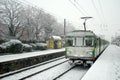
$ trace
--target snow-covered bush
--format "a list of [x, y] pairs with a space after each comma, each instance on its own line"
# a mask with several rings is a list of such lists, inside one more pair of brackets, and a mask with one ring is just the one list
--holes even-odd
[[33, 50], [37, 50], [37, 45], [35, 43], [31, 43], [28, 45], [31, 45]]
[[5, 53], [6, 51], [6, 46], [0, 45], [0, 53]]
[[47, 44], [45, 43], [31, 43], [28, 45], [31, 45], [33, 50], [46, 50], [47, 48]]
[[7, 41], [6, 39], [0, 39], [0, 44], [1, 44]]
[[21, 41], [12, 39], [12, 40], [9, 41], [2, 44], [0, 45], [4, 48], [2, 49], [5, 49], [5, 52], [10, 53], [19, 53], [23, 51], [22, 41], [21, 43]]
[[47, 48], [47, 44], [45, 43], [36, 43], [36, 46], [37, 50], [46, 50]]
[[22, 44], [23, 46], [23, 51], [27, 52], [31, 52], [32, 50], [32, 46], [27, 44]]

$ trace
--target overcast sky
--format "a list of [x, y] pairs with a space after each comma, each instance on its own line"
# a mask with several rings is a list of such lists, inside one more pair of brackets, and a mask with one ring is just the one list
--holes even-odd
[[[83, 29], [83, 21], [85, 20], [80, 19], [80, 17], [89, 16], [94, 17], [91, 19], [87, 20], [87, 29], [92, 30], [96, 33], [101, 35], [105, 35], [106, 38], [109, 39], [111, 38], [111, 36], [119, 35], [120, 33], [120, 0], [22, 0], [26, 3], [34, 6], [39, 7], [43, 9], [47, 12], [54, 16], [58, 21], [63, 22], [64, 17], [67, 21], [68, 22], [73, 24], [74, 26], [75, 24], [76, 29]], [[75, 7], [76, 5], [77, 7], [77, 8]]]

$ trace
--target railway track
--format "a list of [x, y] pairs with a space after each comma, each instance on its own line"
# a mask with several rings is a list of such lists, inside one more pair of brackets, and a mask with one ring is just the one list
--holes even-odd
[[[64, 59], [64, 57], [59, 57], [61, 58], [58, 58], [42, 63], [36, 65], [20, 70], [5, 74], [0, 76], [0, 80], [39, 80], [37, 79], [42, 80], [60, 80], [58, 79], [66, 75], [67, 74], [69, 74], [69, 72], [73, 71], [77, 68], [76, 67], [75, 65], [71, 65], [69, 64], [67, 59]], [[81, 73], [79, 70], [78, 71]], [[39, 78], [36, 78], [37, 77]]]
[[[82, 78], [89, 68], [89, 66], [84, 67], [83, 65], [69, 65], [68, 60], [67, 62], [60, 65], [59, 65], [47, 70], [48, 71], [44, 71], [35, 75], [27, 77], [28, 78], [22, 79], [20, 80], [80, 80]], [[70, 78], [68, 77], [72, 77], [72, 79]], [[61, 69], [66, 68], [63, 70]], [[78, 76], [77, 77], [77, 78], [74, 77]], [[68, 66], [70, 67], [65, 67]], [[63, 65], [65, 66], [62, 66]], [[61, 68], [58, 68], [59, 67]], [[76, 74], [78, 75], [75, 75]]]
[[[31, 75], [25, 78], [20, 79], [23, 80], [55, 80], [62, 76], [74, 68], [75, 68], [75, 65], [69, 65], [68, 60], [67, 61], [59, 65], [53, 67], [49, 69], [45, 70], [42, 72], [36, 73], [35, 75]], [[66, 66], [67, 66], [67, 67], [66, 68]]]
[[42, 70], [32, 74], [22, 78], [19, 80], [23, 80], [35, 75], [47, 70], [54, 67], [64, 63], [68, 61], [67, 59], [66, 61], [64, 61], [55, 65], [52, 66]]
[[66, 71], [59, 75], [54, 78], [53, 80], [56, 80], [65, 74], [71, 70], [75, 68], [75, 66], [72, 67]]
[[[0, 74], [0, 79], [8, 79], [6, 78], [10, 79], [9, 78], [17, 75], [18, 74], [23, 73], [29, 70], [37, 68], [41, 66], [43, 66], [47, 64], [55, 63], [55, 64], [46, 68], [39, 71], [37, 71], [33, 73], [32, 73], [29, 75], [22, 77], [18, 78], [21, 80], [22, 80], [35, 75], [42, 72], [54, 67], [59, 65], [68, 61], [69, 60], [65, 60], [64, 57], [60, 57], [49, 61], [44, 62], [30, 67], [25, 68], [15, 71], [11, 72], [1, 75]], [[57, 64], [56, 65], [56, 63], [57, 63]]]
[[82, 78], [86, 73], [90, 67], [88, 66], [84, 67], [83, 65], [76, 65], [75, 67], [67, 72], [63, 75], [55, 79], [56, 80], [81, 80]]

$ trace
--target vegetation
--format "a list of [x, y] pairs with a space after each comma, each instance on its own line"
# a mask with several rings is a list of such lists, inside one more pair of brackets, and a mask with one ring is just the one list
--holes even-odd
[[112, 44], [118, 45], [116, 46], [120, 46], [120, 36], [118, 36], [114, 38], [113, 37]]
[[18, 40], [13, 40], [13, 39], [9, 41], [1, 44], [0, 47], [0, 53], [17, 53], [26, 52], [30, 52], [34, 50], [46, 50], [47, 48], [47, 44], [45, 43], [30, 43], [30, 46], [29, 44], [25, 44]]
[[27, 52], [31, 52], [32, 50], [32, 46], [28, 44], [22, 44], [23, 46], [23, 51]]
[[[53, 34], [54, 35], [63, 35], [64, 31], [63, 26], [63, 22], [62, 24], [57, 22], [57, 20], [51, 15], [45, 12], [43, 9], [37, 8], [27, 5], [24, 4], [19, 2], [16, 2], [16, 0], [1, 0], [0, 3], [0, 37], [4, 39], [11, 39], [15, 38], [13, 39], [27, 40], [25, 41], [31, 40], [35, 40], [40, 41], [40, 40], [44, 41], [46, 37], [48, 37]], [[72, 28], [68, 28], [70, 29], [73, 29], [73, 26], [71, 24], [67, 23], [67, 25]], [[68, 29], [67, 30], [68, 32]]]
[[23, 46], [21, 42], [22, 41], [16, 40], [11, 40], [8, 42], [3, 43], [0, 45], [1, 53], [21, 53], [23, 50]]
[[[46, 12], [42, 9], [33, 7], [28, 5], [26, 5], [20, 2], [16, 2], [16, 0], [0, 0], [0, 52], [8, 52], [13, 53], [25, 51], [39, 50], [40, 49], [42, 50], [47, 49], [46, 44], [44, 44], [38, 43], [42, 41], [45, 42], [45, 39], [51, 36], [51, 35], [55, 35], [59, 36], [63, 35], [64, 31], [63, 23], [58, 23], [54, 16], [51, 15]], [[15, 39], [25, 42], [24, 46], [21, 41], [21, 43], [16, 43], [14, 44], [9, 41], [12, 39]], [[69, 27], [69, 29], [67, 29], [67, 33], [68, 32], [70, 28], [72, 30], [74, 29], [72, 25], [69, 23], [67, 23], [66, 25], [66, 29], [68, 25]], [[26, 44], [27, 41], [27, 44], [31, 44], [29, 46], [27, 45]], [[10, 45], [6, 45], [9, 44], [10, 43]], [[25, 47], [24, 48], [24, 49], [21, 48]], [[14, 49], [15, 47], [16, 49], [16, 50]], [[32, 45], [32, 50], [31, 48]]]

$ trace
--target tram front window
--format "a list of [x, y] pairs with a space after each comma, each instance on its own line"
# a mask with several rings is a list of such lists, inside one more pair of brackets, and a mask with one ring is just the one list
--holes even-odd
[[83, 46], [83, 38], [77, 37], [76, 40], [76, 46]]
[[75, 44], [75, 39], [71, 38], [69, 39], [67, 39], [66, 44], [68, 46], [74, 46]]
[[66, 40], [66, 46], [75, 46], [73, 47], [77, 46], [82, 47], [87, 46], [85, 47], [90, 47], [94, 46], [94, 38], [92, 37], [78, 37], [74, 38], [70, 38]]
[[73, 45], [73, 41], [72, 40], [68, 40], [67, 42], [68, 46], [72, 46]]
[[94, 46], [94, 38], [90, 37], [85, 37], [84, 42], [84, 46]]

